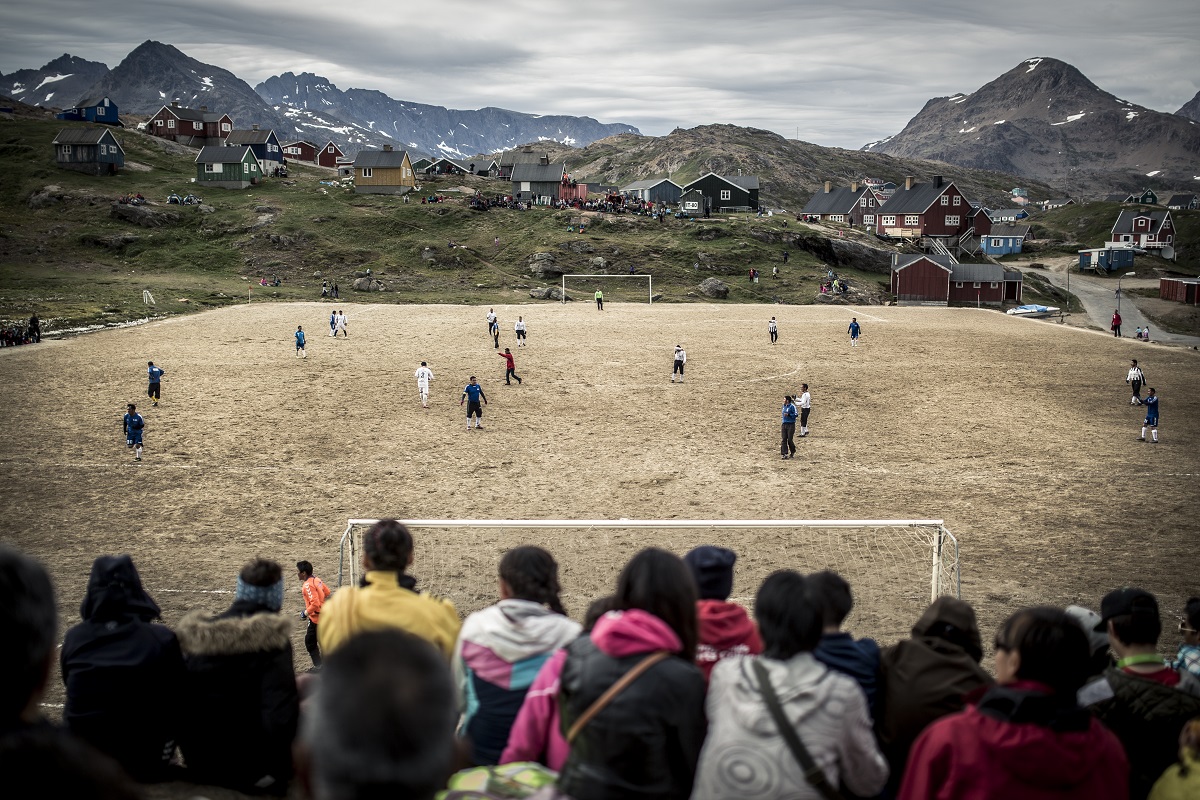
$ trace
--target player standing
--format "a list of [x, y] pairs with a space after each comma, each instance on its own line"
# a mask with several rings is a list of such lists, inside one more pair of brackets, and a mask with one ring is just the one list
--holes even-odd
[[517, 347], [526, 347], [526, 323], [523, 322], [523, 317], [519, 316], [514, 328], [517, 340]]
[[1148, 388], [1148, 395], [1144, 401], [1147, 411], [1138, 441], [1146, 441], [1146, 428], [1150, 426], [1152, 433], [1151, 443], [1158, 443], [1159, 407], [1159, 400], [1154, 388]]
[[796, 451], [794, 440], [797, 412], [792, 396], [785, 395], [782, 410], [781, 433], [781, 455], [783, 460], [793, 459]]
[[596, 303], [597, 310], [603, 311], [603, 292], [598, 288], [594, 295]]
[[510, 377], [517, 379], [519, 386], [523, 380], [515, 373], [515, 363], [514, 358], [510, 351], [506, 346], [504, 353], [497, 354], [506, 359], [506, 366], [505, 381], [506, 385], [511, 385]]
[[488, 404], [482, 388], [478, 383], [475, 376], [470, 376], [469, 382], [465, 387], [460, 402], [460, 407], [469, 400], [466, 411], [467, 419], [467, 429], [471, 430], [471, 417], [475, 414], [475, 428], [482, 429], [481, 421], [482, 415], [482, 405]]
[[1145, 383], [1145, 377], [1143, 372], [1140, 368], [1136, 359], [1131, 360], [1131, 367], [1127, 375], [1127, 384], [1131, 384], [1132, 390], [1131, 404], [1141, 405], [1142, 401], [1140, 395], [1141, 386]]
[[347, 323], [347, 317], [344, 312], [339, 310], [337, 315], [335, 337], [337, 332], [341, 332], [345, 338], [348, 338]]
[[423, 408], [428, 409], [429, 384], [434, 378], [432, 371], [428, 367], [426, 362], [422, 361], [419, 368], [415, 371], [414, 375], [417, 381], [417, 386]]
[[331, 313], [329, 322], [330, 326], [330, 336], [335, 338], [337, 328], [338, 316], [339, 312], [335, 308]]
[[306, 358], [306, 350], [305, 350], [306, 338], [301, 326], [298, 325], [295, 334], [294, 333], [297, 358]]
[[161, 379], [165, 371], [156, 366], [153, 361], [148, 361], [148, 388], [147, 393], [152, 402], [152, 406], [158, 406], [161, 392]]
[[123, 429], [126, 439], [127, 447], [135, 452], [134, 461], [140, 461], [142, 457], [144, 420], [142, 416], [136, 412], [136, 405], [131, 403], [127, 405], [127, 412], [123, 418]]
[[673, 370], [670, 382], [675, 383], [675, 375], [678, 374], [680, 383], [684, 382], [684, 366], [687, 360], [686, 353], [681, 345], [677, 344], [674, 351], [673, 364]]
[[798, 401], [801, 417], [800, 419], [801, 437], [806, 437], [808, 434], [808, 420], [811, 409], [811, 396], [809, 392], [808, 384], [804, 383], [802, 386], [802, 393]]
[[773, 315], [768, 324], [768, 329], [771, 343], [774, 344], [777, 342], [777, 324], [776, 319]]
[[492, 321], [489, 332], [494, 341], [494, 346], [497, 350], [499, 346], [500, 324], [498, 318]]
[[856, 317], [854, 317], [848, 328], [848, 332], [851, 338], [851, 346], [856, 348], [861, 331], [861, 327], [857, 321]]
[[492, 328], [497, 322], [498, 318], [493, 309], [490, 309], [486, 316], [488, 335], [492, 335]]

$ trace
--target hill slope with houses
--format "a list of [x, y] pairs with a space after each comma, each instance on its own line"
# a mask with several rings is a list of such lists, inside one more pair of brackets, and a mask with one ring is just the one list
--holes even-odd
[[1077, 194], [1099, 195], [1116, 190], [1132, 190], [1151, 184], [1158, 188], [1196, 188], [1197, 166], [1200, 162], [1200, 125], [1182, 115], [1155, 111], [1126, 101], [1100, 89], [1074, 67], [1055, 58], [1030, 58], [976, 91], [931, 99], [899, 134], [863, 147], [871, 152], [941, 161], [961, 167], [996, 170], [1051, 183]]

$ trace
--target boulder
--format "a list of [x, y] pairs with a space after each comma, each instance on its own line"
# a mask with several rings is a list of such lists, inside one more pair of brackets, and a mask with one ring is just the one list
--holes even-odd
[[596, 257], [590, 260], [591, 266], [600, 269], [604, 269], [607, 265], [607, 261], [602, 257]]
[[429, 261], [433, 261], [436, 257], [436, 253], [434, 248], [430, 247], [425, 247], [421, 252], [421, 256], [422, 260]]
[[201, 204], [197, 207], [199, 212], [205, 214], [210, 214], [215, 212], [215, 208], [213, 206], [205, 204]]
[[179, 214], [173, 211], [162, 210], [146, 206], [140, 206], [117, 203], [112, 203], [110, 207], [112, 217], [123, 220], [142, 227], [155, 228], [168, 224], [178, 222]]
[[729, 293], [729, 286], [722, 281], [714, 277], [709, 277], [700, 283], [698, 288], [701, 293], [708, 297], [719, 299], [725, 299]]
[[584, 254], [594, 252], [595, 249], [591, 243], [585, 240], [577, 239], [573, 239], [559, 244], [559, 248], [578, 254]]
[[43, 208], [61, 202], [63, 192], [60, 186], [54, 185], [49, 185], [32, 193], [27, 202], [29, 208], [34, 209]]
[[552, 278], [561, 277], [567, 270], [554, 264], [554, 256], [550, 253], [541, 252], [534, 254], [531, 258], [528, 269], [533, 276], [541, 278]]
[[361, 277], [354, 280], [352, 284], [352, 288], [357, 291], [370, 292], [380, 292], [385, 291], [385, 285], [379, 280], [372, 278]]
[[[549, 287], [536, 287], [530, 290], [529, 296], [534, 299], [563, 300], [563, 294], [560, 287], [551, 286]], [[568, 294], [565, 299], [570, 302], [572, 299]]]
[[122, 233], [99, 237], [95, 240], [96, 244], [113, 249], [121, 249], [138, 241], [140, 237], [130, 232]]
[[259, 205], [255, 207], [255, 213], [264, 214], [269, 214], [274, 213], [278, 210], [272, 206], [266, 205]]

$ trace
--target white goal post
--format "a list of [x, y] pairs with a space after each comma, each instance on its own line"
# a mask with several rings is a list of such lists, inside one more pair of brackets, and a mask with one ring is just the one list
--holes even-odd
[[651, 305], [653, 301], [652, 274], [630, 274], [626, 275], [616, 274], [562, 274], [561, 303], [565, 303], [567, 299], [566, 290], [566, 283], [568, 278], [575, 278], [590, 279], [594, 278], [617, 279], [648, 279], [648, 300]]
[[[499, 555], [520, 544], [542, 544], [559, 562], [564, 601], [573, 612], [581, 613], [592, 600], [611, 592], [619, 569], [641, 548], [659, 546], [680, 555], [701, 544], [721, 544], [738, 553], [733, 600], [749, 606], [760, 583], [775, 569], [794, 569], [804, 574], [830, 568], [851, 583], [856, 605], [850, 625], [890, 642], [904, 637], [930, 602], [940, 596], [962, 597], [958, 541], [941, 520], [787, 520], [621, 519], [599, 520], [559, 519], [413, 519], [400, 521], [416, 535], [414, 571], [422, 589], [452, 599], [461, 613], [468, 613], [494, 602], [494, 582]], [[362, 576], [362, 536], [376, 519], [349, 519], [339, 540], [337, 585], [357, 584]]]

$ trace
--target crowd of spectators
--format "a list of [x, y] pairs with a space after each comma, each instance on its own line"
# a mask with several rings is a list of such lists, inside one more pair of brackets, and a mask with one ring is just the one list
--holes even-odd
[[36, 343], [40, 343], [42, 334], [40, 319], [34, 313], [26, 325], [18, 324], [13, 324], [0, 328], [0, 347], [8, 347]]
[[[940, 597], [916, 621], [910, 637], [886, 648], [842, 629], [853, 607], [852, 587], [835, 572], [776, 571], [757, 588], [752, 617], [730, 599], [737, 554], [723, 547], [700, 546], [682, 558], [659, 548], [642, 549], [624, 566], [610, 594], [591, 603], [582, 626], [567, 616], [553, 554], [535, 545], [512, 548], [498, 562], [496, 603], [461, 620], [452, 603], [421, 593], [409, 572], [416, 544], [404, 524], [386, 519], [363, 535], [363, 581], [328, 594], [314, 590], [312, 564], [298, 562], [315, 668], [296, 676], [281, 565], [259, 557], [241, 568], [230, 608], [216, 615], [195, 611], [168, 628], [128, 555], [96, 558], [76, 622], [57, 651], [56, 600], [47, 572], [38, 562], [0, 544], [0, 628], [5, 631], [6, 657], [0, 660], [0, 766], [13, 796], [134, 798], [144, 783], [175, 780], [223, 786], [249, 794], [286, 795], [291, 785], [315, 800], [386, 797], [430, 798], [472, 775], [473, 798], [534, 796], [545, 800], [783, 798], [1052, 798], [1162, 800], [1200, 797], [1200, 598], [1189, 599], [1178, 628], [1182, 641], [1170, 662], [1157, 655], [1164, 627], [1156, 598], [1142, 588], [1119, 588], [1103, 596], [1098, 609], [1037, 607], [1016, 610], [995, 631], [993, 672], [983, 669], [984, 645], [973, 608], [958, 598]], [[67, 694], [61, 726], [46, 721], [40, 703], [58, 657]], [[502, 796], [487, 789], [507, 763]]]

